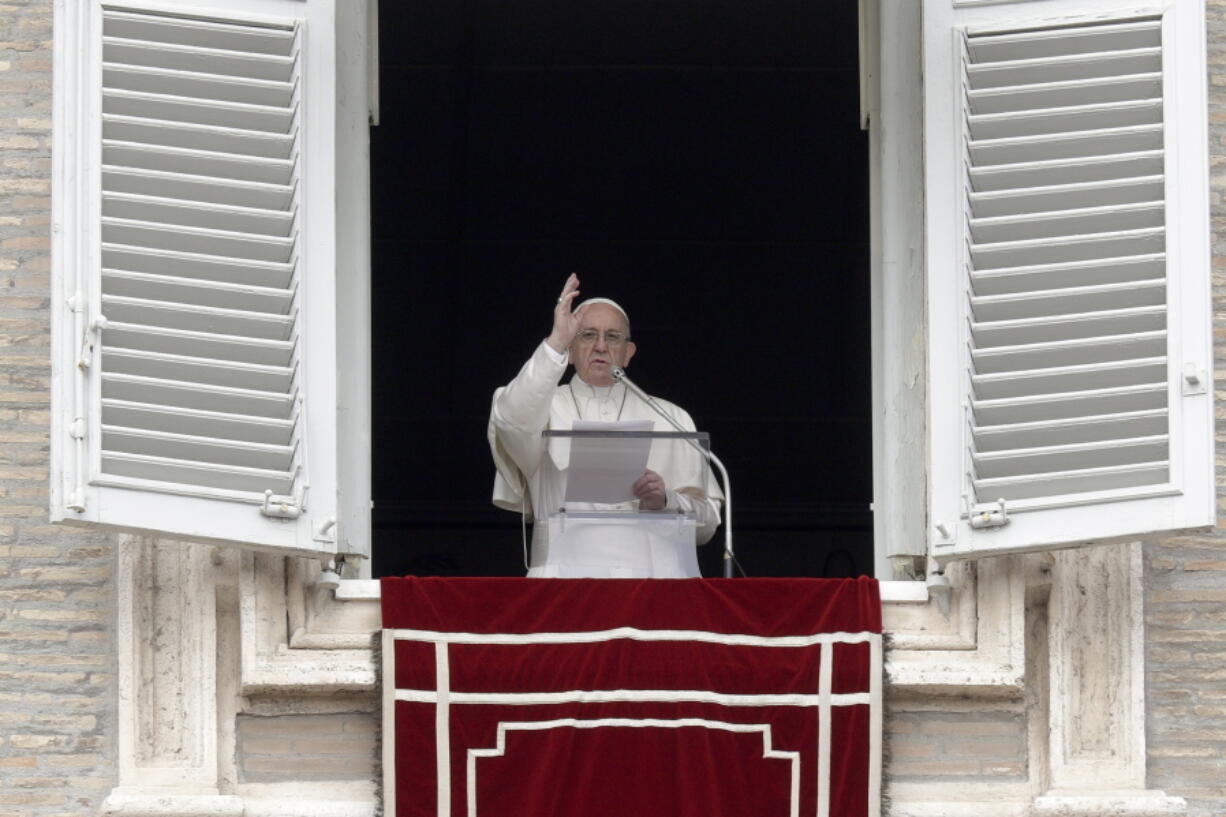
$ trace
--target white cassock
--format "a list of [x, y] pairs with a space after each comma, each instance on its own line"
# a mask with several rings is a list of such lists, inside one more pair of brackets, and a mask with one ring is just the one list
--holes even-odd
[[[494, 392], [487, 432], [496, 470], [492, 501], [499, 507], [518, 512], [530, 503], [533, 528], [529, 577], [637, 577], [678, 578], [698, 575], [694, 558], [686, 564], [662, 564], [632, 537], [604, 536], [599, 547], [585, 553], [580, 561], [568, 556], [563, 565], [550, 558], [548, 516], [564, 506], [568, 440], [547, 441], [541, 434], [546, 429], [570, 430], [575, 420], [651, 420], [656, 431], [675, 430], [646, 403], [620, 383], [607, 387], [592, 387], [576, 375], [567, 385], [559, 385], [568, 360], [543, 341], [513, 381]], [[667, 488], [666, 510], [693, 514], [698, 521], [697, 543], [706, 544], [719, 526], [722, 495], [701, 455], [685, 442], [666, 446], [654, 445], [647, 467], [661, 475]], [[687, 431], [696, 428], [687, 412], [658, 397], [656, 401]], [[600, 509], [634, 509], [638, 502], [604, 506]]]

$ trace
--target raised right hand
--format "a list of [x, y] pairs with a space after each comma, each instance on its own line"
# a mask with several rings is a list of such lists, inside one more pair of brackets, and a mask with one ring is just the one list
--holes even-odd
[[582, 315], [586, 308], [572, 312], [571, 307], [574, 300], [579, 294], [579, 279], [574, 272], [567, 279], [554, 308], [552, 330], [546, 341], [558, 353], [566, 353], [580, 328]]

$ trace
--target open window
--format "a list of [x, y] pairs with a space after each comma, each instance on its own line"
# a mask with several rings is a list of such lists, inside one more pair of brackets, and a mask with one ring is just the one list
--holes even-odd
[[[855, 0], [758, 0], [507, 4], [425, 0], [380, 6], [381, 119], [372, 132], [374, 407], [374, 572], [523, 575], [520, 518], [489, 503], [493, 470], [484, 431], [492, 390], [510, 380], [546, 334], [553, 301], [569, 271], [579, 272], [584, 296], [610, 296], [628, 308], [638, 349], [629, 373], [645, 389], [687, 408], [732, 473], [739, 558], [750, 575], [838, 576], [872, 572], [867, 144], [858, 116], [857, 11]], [[704, 576], [721, 574], [720, 535], [698, 553]]]

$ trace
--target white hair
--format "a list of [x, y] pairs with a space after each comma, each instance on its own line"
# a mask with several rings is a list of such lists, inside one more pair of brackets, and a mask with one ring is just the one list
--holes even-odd
[[627, 311], [617, 303], [611, 299], [600, 297], [594, 297], [585, 300], [578, 305], [575, 310], [576, 312], [586, 306], [596, 304], [606, 304], [616, 309], [623, 317], [625, 321], [628, 335], [630, 331], [630, 322]]

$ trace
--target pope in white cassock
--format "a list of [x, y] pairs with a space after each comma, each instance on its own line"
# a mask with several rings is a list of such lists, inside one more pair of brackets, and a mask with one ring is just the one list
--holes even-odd
[[[580, 553], [550, 551], [548, 516], [564, 506], [568, 449], [565, 441], [543, 439], [545, 429], [570, 430], [576, 420], [652, 420], [654, 431], [674, 431], [647, 403], [612, 376], [613, 367], [627, 367], [636, 350], [625, 310], [608, 299], [592, 298], [571, 309], [579, 291], [579, 280], [573, 273], [567, 280], [554, 309], [552, 331], [509, 384], [494, 391], [487, 434], [496, 467], [493, 503], [506, 510], [530, 512], [533, 523], [529, 577], [642, 577], [675, 578], [699, 575], [693, 553], [670, 559], [631, 528], [614, 529], [583, 546]], [[691, 514], [697, 519], [697, 543], [706, 544], [719, 524], [722, 495], [699, 453], [682, 441], [670, 445], [654, 444], [646, 471], [631, 486], [635, 500], [622, 506], [598, 506], [602, 509], [669, 511]], [[685, 429], [694, 430], [694, 423], [686, 411], [664, 400], [652, 398]], [[576, 372], [567, 384], [559, 384], [569, 362]]]

